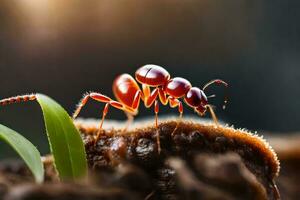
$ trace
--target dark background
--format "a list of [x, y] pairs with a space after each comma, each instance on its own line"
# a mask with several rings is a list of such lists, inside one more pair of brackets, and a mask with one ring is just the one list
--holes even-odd
[[[230, 102], [225, 112], [221, 108], [223, 93], [223, 88], [212, 87], [209, 93], [216, 93], [219, 97], [212, 100], [219, 118], [236, 127], [245, 127], [251, 130], [263, 130], [277, 132], [296, 131], [300, 129], [299, 108], [300, 86], [300, 38], [300, 2], [291, 0], [282, 1], [212, 0], [162, 0], [158, 1], [148, 0], [123, 0], [119, 1], [105, 0], [78, 1], [50, 0], [0, 0], [0, 98], [32, 92], [39, 92], [49, 95], [60, 103], [71, 113], [84, 92], [92, 90], [113, 96], [111, 89], [114, 78], [121, 73], [133, 74], [138, 67], [150, 63], [161, 65], [167, 69], [171, 75], [184, 77], [191, 81], [193, 85], [201, 87], [208, 81], [215, 78], [222, 78], [230, 83]], [[14, 105], [0, 108], [0, 123], [14, 129], [23, 134], [35, 144], [43, 153], [48, 152], [48, 148], [40, 109], [36, 101], [24, 104]], [[84, 109], [80, 116], [100, 118], [103, 105], [91, 101]], [[108, 118], [125, 119], [125, 115], [116, 109], [111, 109]], [[4, 153], [10, 148], [0, 143], [0, 157], [8, 157], [14, 154], [10, 151]], [[142, 104], [140, 116], [153, 116], [153, 111], [144, 109]], [[164, 108], [162, 114], [177, 113], [173, 110]], [[192, 114], [192, 110], [185, 106], [185, 113]]]

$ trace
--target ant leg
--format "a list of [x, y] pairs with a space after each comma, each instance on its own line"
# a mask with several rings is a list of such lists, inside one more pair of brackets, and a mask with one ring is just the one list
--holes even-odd
[[158, 120], [159, 104], [157, 99], [156, 99], [158, 95], [159, 90], [160, 89], [156, 88], [150, 93], [150, 89], [149, 86], [145, 85], [143, 85], [144, 99], [144, 103], [147, 108], [151, 107], [154, 102], [155, 121], [155, 125], [157, 133], [157, 139], [158, 153], [160, 154], [161, 149], [160, 142], [160, 135], [158, 129]]
[[0, 106], [4, 106], [10, 104], [22, 102], [24, 102], [36, 100], [36, 95], [34, 94], [30, 94], [28, 95], [24, 95], [11, 97], [0, 100]]
[[181, 101], [173, 97], [168, 97], [169, 101], [170, 107], [174, 108], [178, 106], [178, 112], [180, 113], [179, 118], [179, 120], [178, 120], [175, 128], [171, 134], [173, 136], [174, 134], [178, 128], [180, 122], [181, 122], [183, 114], [183, 105]]
[[127, 116], [127, 120], [125, 126], [122, 131], [123, 132], [125, 132], [132, 123], [134, 118], [133, 115], [127, 112], [125, 112], [126, 116]]
[[112, 100], [108, 102], [105, 105], [104, 110], [103, 108], [102, 118], [100, 122], [99, 128], [94, 142], [95, 146], [97, 142], [98, 141], [101, 134], [102, 129], [104, 121], [105, 118], [108, 112], [108, 109], [110, 105], [118, 109], [125, 111], [125, 113], [130, 112], [128, 111], [132, 111], [127, 109], [126, 110], [125, 106], [124, 106], [120, 103], [116, 101]]
[[213, 119], [214, 123], [218, 126], [219, 125], [218, 120], [214, 111], [211, 105], [209, 105], [209, 104], [204, 107], [208, 108], [209, 111]]
[[137, 91], [134, 97], [133, 101], [132, 106], [131, 106], [133, 110], [137, 110], [139, 106], [140, 101], [142, 97], [142, 93], [143, 94], [140, 90], [138, 91]]
[[157, 100], [155, 100], [154, 108], [155, 116], [155, 125], [157, 129], [158, 127], [158, 116], [159, 108], [159, 104]]
[[173, 97], [168, 97], [168, 100], [171, 108], [179, 107], [178, 108], [178, 112], [180, 113], [180, 117], [182, 117], [183, 111], [183, 105], [181, 101]]
[[152, 106], [152, 105], [156, 99], [158, 95], [158, 88], [156, 88], [151, 92], [150, 96], [146, 96], [144, 93], [145, 97], [144, 101], [145, 107], [146, 107], [148, 108]]
[[[227, 83], [224, 81], [220, 79], [214, 79], [216, 80], [212, 80], [207, 83], [208, 84], [205, 84], [202, 90], [205, 91], [205, 89], [209, 86], [213, 84], [222, 85], [224, 85], [227, 89], [228, 87], [228, 83]], [[224, 102], [223, 109], [227, 108], [226, 107], [226, 105], [228, 101], [228, 91], [227, 91], [224, 98]]]
[[100, 122], [98, 131], [94, 142], [95, 142], [96, 145], [96, 143], [99, 139], [103, 124], [105, 118], [108, 112], [108, 109], [110, 104], [108, 103], [106, 103], [102, 113], [102, 118]]
[[80, 112], [81, 110], [86, 104], [89, 98], [101, 102], [106, 103], [102, 115], [102, 119], [100, 122], [99, 129], [96, 138], [95, 143], [95, 145], [98, 140], [99, 139], [103, 124], [106, 114], [107, 116], [109, 105], [110, 105], [118, 109], [122, 110], [126, 112], [133, 113], [135, 112], [135, 110], [125, 107], [124, 105], [119, 102], [115, 101], [104, 95], [99, 93], [91, 92], [93, 93], [88, 93], [83, 96], [78, 105], [78, 106], [73, 115], [73, 119], [75, 119]]
[[136, 111], [130, 108], [125, 107], [124, 105], [119, 102], [115, 101], [108, 97], [102, 94], [94, 92], [91, 93], [88, 93], [84, 95], [82, 99], [80, 100], [75, 111], [73, 115], [73, 119], [75, 119], [77, 117], [81, 110], [86, 104], [89, 98], [90, 98], [97, 101], [105, 103], [109, 103], [112, 106], [116, 108], [124, 111], [128, 111], [129, 113], [133, 113]]
[[106, 103], [110, 102], [111, 100], [110, 98], [106, 96], [99, 93], [92, 92], [90, 93], [86, 93], [83, 97], [79, 102], [75, 111], [73, 115], [73, 119], [75, 119], [77, 117], [81, 110], [86, 104], [89, 98], [91, 98], [97, 101], [103, 102]]
[[155, 116], [155, 124], [157, 135], [157, 141], [158, 151], [159, 155], [161, 151], [160, 138], [160, 133], [158, 129], [158, 118], [159, 108], [159, 104], [157, 100], [155, 100], [154, 108]]
[[133, 115], [136, 115], [137, 114], [137, 110], [139, 106], [140, 100], [142, 98], [142, 94], [144, 94], [140, 91], [139, 91], [135, 94], [134, 99], [132, 104], [132, 108], [129, 109], [132, 109], [131, 113], [127, 112], [125, 112], [126, 116], [127, 116], [127, 120], [125, 126], [122, 131], [126, 131], [128, 127], [129, 127], [132, 122], [134, 118], [133, 119]]
[[166, 97], [166, 93], [165, 92], [162, 88], [158, 88], [158, 92], [159, 98], [163, 105], [167, 105], [168, 103], [168, 98]]
[[144, 84], [142, 84], [143, 97], [143, 101], [146, 102], [148, 97], [150, 96], [151, 90], [150, 92], [150, 87], [148, 85]]
[[157, 133], [157, 139], [158, 153], [160, 154], [161, 149], [160, 142], [160, 135], [158, 129], [158, 120], [159, 104], [157, 99], [156, 99], [158, 95], [159, 90], [160, 89], [156, 88], [151, 92], [150, 96], [146, 96], [145, 94], [144, 104], [145, 102], [145, 107], [151, 107], [154, 102], [155, 121], [155, 125]]

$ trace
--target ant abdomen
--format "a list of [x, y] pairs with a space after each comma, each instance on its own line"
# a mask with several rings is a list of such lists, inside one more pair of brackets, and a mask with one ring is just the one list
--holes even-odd
[[113, 92], [117, 99], [119, 101], [124, 104], [128, 107], [131, 107], [134, 102], [134, 98], [135, 98], [137, 93], [141, 90], [140, 89], [137, 83], [133, 77], [131, 75], [127, 74], [122, 74], [115, 79], [113, 85]]

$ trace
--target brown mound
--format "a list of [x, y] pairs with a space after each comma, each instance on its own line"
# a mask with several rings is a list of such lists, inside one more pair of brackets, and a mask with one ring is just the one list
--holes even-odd
[[280, 191], [282, 199], [299, 199], [300, 189], [299, 184], [300, 186], [300, 170], [299, 172], [300, 166], [300, 132], [297, 133], [278, 133], [275, 137], [273, 133], [273, 135], [269, 135], [268, 140], [274, 148], [277, 153], [280, 160], [281, 166], [280, 175], [277, 180], [278, 187]]
[[[229, 200], [248, 199], [280, 199], [274, 180], [279, 170], [279, 163], [275, 153], [263, 139], [244, 130], [237, 130], [230, 127], [218, 126], [190, 121], [182, 121], [174, 133], [173, 133], [178, 121], [172, 120], [162, 122], [157, 129], [151, 125], [139, 124], [141, 128], [134, 128], [125, 132], [117, 129], [104, 129], [99, 141], [94, 146], [94, 136], [97, 132], [97, 123], [89, 123], [88, 119], [77, 123], [85, 143], [87, 158], [90, 167], [89, 180], [83, 183], [67, 183], [59, 182], [53, 166], [51, 156], [44, 159], [46, 171], [46, 183], [41, 185], [34, 184], [32, 176], [24, 164], [4, 162], [0, 164], [0, 199], [9, 200], [24, 200], [43, 199], [52, 200], [57, 199], [61, 200], [92, 199], [133, 199], [146, 200], [219, 199]], [[156, 137], [157, 133], [160, 133], [161, 151], [159, 154]]]
[[[104, 166], [116, 166], [121, 162], [125, 160], [135, 164], [148, 172], [159, 181], [158, 171], [163, 169], [167, 158], [172, 157], [178, 157], [183, 158], [188, 165], [195, 169], [194, 162], [199, 153], [222, 154], [228, 152], [233, 152], [239, 155], [242, 159], [243, 163], [251, 173], [253, 173], [257, 179], [265, 188], [269, 198], [274, 199], [278, 198], [278, 192], [274, 183], [274, 178], [279, 174], [279, 162], [276, 155], [272, 149], [264, 139], [247, 131], [224, 126], [217, 126], [210, 124], [195, 123], [191, 121], [180, 121], [177, 130], [172, 134], [177, 124], [176, 120], [161, 122], [157, 130], [151, 123], [150, 125], [125, 131], [112, 129], [103, 131], [99, 141], [94, 146], [94, 136], [98, 131], [97, 126], [78, 123], [78, 126], [83, 135], [86, 145], [89, 165], [94, 169], [100, 168]], [[157, 131], [159, 131], [161, 144], [161, 152], [159, 155], [156, 139]], [[162, 189], [156, 188], [159, 192]]]

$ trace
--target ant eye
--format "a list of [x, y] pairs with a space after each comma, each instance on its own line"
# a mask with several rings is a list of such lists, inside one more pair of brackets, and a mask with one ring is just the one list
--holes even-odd
[[201, 104], [201, 100], [202, 96], [201, 91], [200, 89], [196, 87], [192, 87], [187, 93], [185, 96], [185, 102], [192, 107], [196, 107], [200, 105]]

